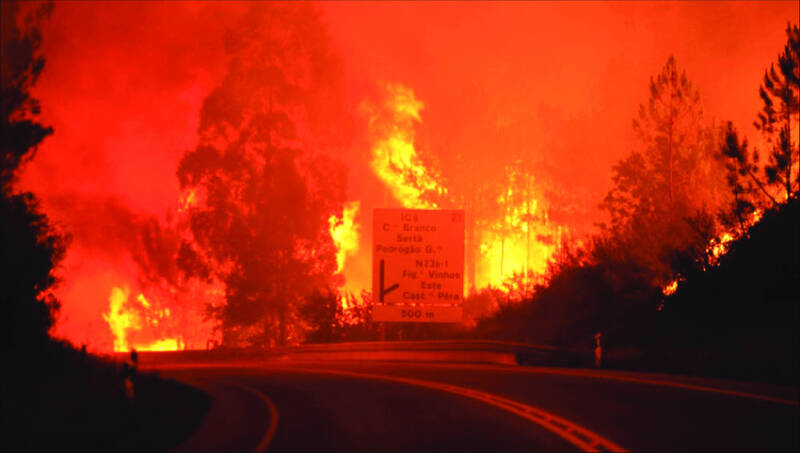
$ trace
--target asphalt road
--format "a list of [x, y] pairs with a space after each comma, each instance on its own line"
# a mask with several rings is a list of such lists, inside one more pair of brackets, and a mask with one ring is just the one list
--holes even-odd
[[202, 388], [212, 396], [214, 403], [202, 426], [179, 449], [195, 451], [236, 450], [257, 451], [555, 451], [796, 450], [800, 423], [797, 389], [639, 373], [490, 365], [422, 364], [390, 362], [231, 362], [220, 364], [159, 364], [159, 374]]

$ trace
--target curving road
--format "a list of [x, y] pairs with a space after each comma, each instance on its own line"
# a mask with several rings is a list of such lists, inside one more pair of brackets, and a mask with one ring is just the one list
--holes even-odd
[[213, 407], [196, 433], [181, 446], [180, 450], [197, 451], [242, 450], [253, 451], [544, 451], [731, 450], [790, 450], [798, 448], [799, 407], [796, 388], [790, 388], [640, 373], [496, 365], [428, 364], [389, 362], [232, 362], [215, 364], [163, 364], [156, 367], [160, 374], [201, 388], [214, 397]]

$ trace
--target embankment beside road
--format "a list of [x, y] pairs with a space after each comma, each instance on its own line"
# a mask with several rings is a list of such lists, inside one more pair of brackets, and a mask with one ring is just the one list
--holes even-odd
[[93, 451], [129, 451], [170, 450], [191, 434], [202, 419], [210, 405], [210, 398], [200, 391], [172, 380], [164, 380], [154, 374], [138, 372], [130, 381], [134, 384], [126, 390], [126, 380], [131, 374], [121, 362], [84, 353], [64, 342], [49, 340], [41, 344], [13, 352], [3, 368], [5, 372], [2, 405], [3, 427], [7, 436], [4, 444], [11, 451], [45, 451], [68, 450]]

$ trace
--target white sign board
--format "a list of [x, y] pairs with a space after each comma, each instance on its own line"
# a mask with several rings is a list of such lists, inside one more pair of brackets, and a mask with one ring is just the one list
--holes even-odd
[[423, 322], [462, 322], [462, 313], [464, 261], [464, 210], [375, 209], [373, 215], [373, 320], [378, 321]]

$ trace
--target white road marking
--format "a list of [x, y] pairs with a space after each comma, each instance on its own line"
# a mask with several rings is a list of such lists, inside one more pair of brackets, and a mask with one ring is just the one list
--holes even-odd
[[281, 366], [280, 369], [310, 373], [339, 375], [364, 379], [369, 379], [395, 382], [438, 390], [474, 399], [495, 406], [524, 418], [552, 432], [585, 452], [597, 452], [601, 451], [626, 452], [625, 448], [575, 423], [538, 408], [524, 404], [492, 394], [463, 387], [410, 378], [327, 369], [317, 369]]
[[270, 425], [260, 441], [253, 451], [261, 453], [266, 451], [274, 436], [277, 428], [279, 415], [277, 408], [273, 402], [264, 394], [250, 387], [240, 384], [228, 381], [221, 381], [228, 385], [234, 386], [255, 395], [266, 404], [270, 412]]
[[481, 369], [496, 371], [501, 370], [513, 373], [548, 374], [584, 377], [628, 382], [677, 388], [696, 391], [721, 394], [759, 400], [791, 406], [800, 406], [800, 401], [760, 394], [716, 387], [678, 382], [655, 378], [626, 375], [619, 371], [539, 367], [505, 367], [489, 365], [465, 364], [425, 364], [421, 366], [431, 367]]
[[797, 400], [792, 400], [760, 394], [716, 387], [706, 386], [646, 377], [640, 377], [622, 374], [622, 372], [616, 372], [596, 370], [568, 369], [540, 367], [524, 367], [526, 368], [513, 369], [513, 372], [522, 373], [545, 374], [552, 374], [593, 378], [637, 383], [642, 384], [663, 386], [703, 392], [722, 394], [765, 401], [780, 404], [792, 406], [799, 406], [800, 404]]
[[678, 388], [697, 391], [722, 394], [766, 401], [774, 403], [795, 406], [800, 405], [798, 401], [741, 391], [691, 384], [648, 378], [644, 378], [599, 372], [576, 370], [532, 369], [528, 369], [523, 372], [534, 373], [543, 373], [578, 376], [621, 381]]
[[[654, 385], [741, 397], [792, 406], [800, 406], [800, 401], [760, 394], [716, 387], [684, 383], [653, 378], [625, 375], [620, 372], [613, 372], [607, 371], [541, 367], [526, 367], [498, 366], [475, 364], [425, 364], [416, 366], [451, 368], [483, 369], [496, 371], [498, 369], [513, 373], [552, 374], [593, 378], [637, 383], [641, 384]], [[156, 369], [170, 369], [195, 368], [199, 364], [170, 364], [161, 366], [155, 365], [150, 368]], [[200, 365], [208, 368], [217, 367], [235, 367], [242, 366], [242, 363], [228, 364], [209, 363]], [[263, 361], [251, 361], [246, 365], [261, 366], [265, 365]]]

